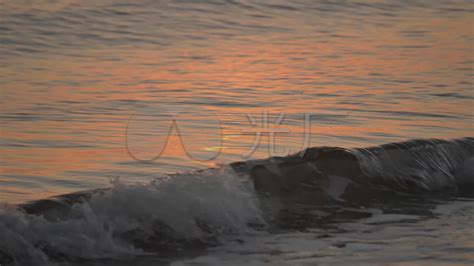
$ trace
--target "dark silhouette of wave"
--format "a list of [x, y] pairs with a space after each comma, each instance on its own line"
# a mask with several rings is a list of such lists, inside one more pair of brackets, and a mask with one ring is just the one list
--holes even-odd
[[474, 197], [474, 138], [463, 138], [452, 140], [413, 140], [366, 148], [347, 149], [336, 147], [315, 147], [294, 155], [233, 163], [216, 168], [170, 175], [147, 184], [126, 185], [118, 183], [110, 188], [79, 192], [21, 204], [12, 208], [0, 208], [0, 238], [4, 240], [0, 245], [0, 263], [46, 263], [52, 260], [69, 260], [107, 258], [152, 253], [167, 254], [176, 250], [199, 249], [218, 244], [223, 236], [236, 238], [246, 232], [299, 229], [317, 226], [332, 226], [337, 223], [371, 216], [370, 208], [380, 209], [387, 213], [414, 213], [430, 216], [430, 211], [439, 201], [460, 196]]

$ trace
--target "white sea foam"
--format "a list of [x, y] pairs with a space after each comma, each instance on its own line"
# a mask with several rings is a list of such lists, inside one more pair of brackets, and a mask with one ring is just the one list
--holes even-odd
[[148, 184], [125, 185], [116, 181], [112, 190], [94, 195], [88, 202], [74, 204], [66, 216], [53, 220], [40, 216], [27, 215], [19, 211], [6, 208], [0, 209], [0, 252], [0, 260], [23, 263], [34, 262], [46, 262], [49, 256], [92, 259], [97, 258], [113, 258], [144, 253], [127, 242], [128, 238], [123, 236], [129, 234], [136, 234], [131, 237], [145, 240], [159, 234], [165, 227], [169, 236], [178, 239], [192, 240], [248, 232], [248, 223], [263, 223], [254, 195], [234, 174], [232, 170], [225, 166], [215, 169], [210, 169], [194, 173], [175, 174], [170, 178], [164, 177]]

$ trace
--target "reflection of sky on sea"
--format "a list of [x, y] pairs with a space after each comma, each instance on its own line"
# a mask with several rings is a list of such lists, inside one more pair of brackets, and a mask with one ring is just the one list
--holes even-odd
[[[425, 6], [421, 3], [402, 5], [395, 1], [363, 1], [353, 4], [272, 1], [267, 4], [246, 1], [223, 4], [211, 2], [113, 3], [106, 1], [95, 3], [67, 1], [61, 5], [33, 5], [26, 10], [9, 1], [2, 10], [0, 59], [1, 93], [1, 184], [0, 199], [11, 202], [105, 185], [112, 176], [134, 181], [152, 178], [159, 173], [168, 173], [211, 166], [217, 163], [240, 160], [255, 140], [255, 134], [242, 133], [254, 130], [247, 117], [251, 113], [258, 121], [266, 110], [272, 122], [280, 113], [285, 115], [280, 127], [290, 132], [275, 134], [276, 151], [297, 152], [303, 146], [305, 131], [304, 114], [311, 113], [311, 146], [322, 145], [350, 147], [372, 145], [413, 138], [452, 138], [472, 135], [472, 67], [473, 63], [472, 2], [445, 3], [440, 0]], [[171, 121], [158, 116], [168, 109], [180, 110], [176, 123], [182, 138], [173, 130], [162, 153], [164, 129], [168, 130]], [[151, 163], [135, 162], [127, 151], [126, 128], [132, 121], [132, 153], [149, 158], [161, 154]], [[262, 134], [260, 145], [249, 158], [268, 157], [268, 134]], [[211, 158], [217, 152], [221, 153], [213, 160], [192, 160], [188, 156]], [[138, 123], [140, 116], [151, 118], [145, 123]]]

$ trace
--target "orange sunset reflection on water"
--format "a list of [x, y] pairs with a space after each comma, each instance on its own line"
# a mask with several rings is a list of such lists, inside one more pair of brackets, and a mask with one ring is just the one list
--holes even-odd
[[[2, 78], [1, 176], [0, 201], [17, 202], [85, 189], [107, 186], [110, 178], [118, 177], [131, 182], [149, 180], [161, 174], [203, 168], [239, 160], [268, 157], [269, 136], [264, 133], [257, 149], [245, 158], [256, 136], [247, 132], [258, 129], [249, 122], [248, 115], [253, 115], [258, 123], [264, 112], [268, 112], [270, 123], [281, 114], [285, 117], [280, 125], [269, 124], [274, 129], [285, 129], [288, 133], [275, 133], [277, 156], [297, 152], [304, 147], [304, 134], [311, 134], [310, 146], [323, 145], [349, 147], [361, 147], [414, 138], [451, 138], [471, 136], [473, 131], [472, 83], [473, 43], [472, 26], [474, 22], [473, 16], [439, 17], [428, 13], [394, 22], [390, 27], [376, 26], [360, 27], [356, 25], [338, 28], [335, 34], [323, 33], [310, 18], [292, 21], [300, 30], [295, 33], [282, 32], [265, 35], [254, 34], [235, 39], [224, 39], [214, 42], [177, 42], [174, 46], [144, 45], [127, 47], [83, 47], [29, 56], [3, 57]], [[182, 137], [174, 127], [164, 150], [164, 143], [172, 121], [163, 116], [165, 110], [180, 113], [176, 124]], [[127, 127], [134, 116], [148, 116], [147, 124], [137, 123], [131, 132], [133, 141], [127, 143]], [[311, 114], [310, 131], [305, 130], [305, 114]], [[130, 154], [130, 147], [133, 154], [147, 162], [136, 161]], [[201, 156], [206, 160], [195, 160]]]

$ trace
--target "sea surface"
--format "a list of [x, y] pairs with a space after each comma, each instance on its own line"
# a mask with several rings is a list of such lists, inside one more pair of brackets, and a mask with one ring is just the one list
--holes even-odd
[[[67, 0], [0, 0], [0, 205], [0, 263], [18, 265], [132, 265], [265, 265], [388, 265], [474, 265], [474, 197], [473, 182], [474, 143], [474, 1], [451, 1], [339, 0], [329, 1], [185, 0], [89, 1]], [[269, 174], [253, 172], [255, 159], [281, 158], [261, 164], [286, 180], [314, 170], [327, 183], [314, 185], [323, 196], [302, 209], [286, 205], [293, 197], [281, 197], [279, 190], [264, 182], [263, 194], [255, 180]], [[68, 206], [66, 213], [45, 214], [53, 204], [38, 205], [28, 214], [16, 207], [53, 196], [102, 189], [78, 201], [60, 197], [57, 201]], [[289, 155], [314, 147], [339, 147], [299, 156], [319, 170], [298, 169]], [[243, 170], [230, 163], [239, 161], [249, 166]], [[372, 191], [366, 200], [360, 188]], [[356, 184], [355, 193], [347, 183]]]

